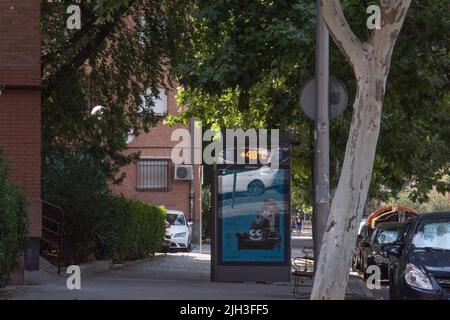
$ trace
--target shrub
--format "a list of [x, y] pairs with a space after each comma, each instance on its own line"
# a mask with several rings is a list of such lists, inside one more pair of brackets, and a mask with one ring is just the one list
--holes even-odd
[[211, 191], [209, 186], [205, 186], [203, 187], [202, 188], [202, 194], [201, 198], [202, 204], [202, 228], [203, 238], [210, 238], [211, 236], [211, 230], [212, 214]]
[[19, 255], [23, 250], [27, 236], [27, 204], [25, 196], [22, 190], [8, 180], [8, 174], [9, 170], [7, 161], [1, 157], [1, 149], [0, 152], [0, 287], [5, 286], [11, 273], [19, 266]]
[[131, 260], [145, 258], [161, 249], [163, 245], [165, 229], [165, 218], [166, 210], [161, 207], [122, 197], [116, 197], [114, 206], [116, 211], [115, 214], [115, 235], [112, 247], [114, 261]]
[[65, 262], [69, 264], [87, 262], [90, 255], [103, 250], [98, 247], [98, 241], [107, 235], [102, 234], [103, 230], [107, 231], [112, 226], [113, 218], [109, 213], [109, 204], [111, 197], [107, 188], [106, 180], [92, 159], [84, 154], [77, 152], [68, 151], [64, 154], [48, 156], [43, 160], [42, 181], [42, 189], [43, 199], [62, 207], [64, 211], [64, 246], [63, 250]]
[[162, 248], [165, 229], [164, 225], [165, 213], [164, 209], [153, 205], [113, 195], [108, 188], [107, 178], [99, 169], [98, 163], [84, 153], [66, 152], [65, 154], [45, 158], [43, 172], [43, 195], [44, 199], [62, 207], [64, 211], [64, 254], [66, 263], [75, 264], [87, 262], [95, 255], [95, 259], [106, 259], [123, 260], [144, 258]]

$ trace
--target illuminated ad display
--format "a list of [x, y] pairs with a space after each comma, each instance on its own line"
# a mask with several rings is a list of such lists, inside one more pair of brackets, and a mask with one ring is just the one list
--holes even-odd
[[[289, 148], [280, 148], [271, 153], [271, 157], [276, 156], [278, 160], [276, 166], [270, 163], [255, 165], [246, 165], [226, 164], [219, 166], [217, 173], [217, 194], [218, 226], [219, 264], [269, 264], [273, 265], [280, 264], [285, 264], [288, 253], [289, 221], [290, 180], [289, 155]], [[246, 150], [238, 152], [239, 155], [248, 158], [267, 155], [268, 150]]]

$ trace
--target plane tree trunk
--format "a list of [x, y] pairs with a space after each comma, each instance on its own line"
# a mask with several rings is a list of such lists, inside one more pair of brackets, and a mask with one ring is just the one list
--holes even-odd
[[353, 115], [342, 169], [338, 185], [332, 203], [327, 227], [323, 236], [322, 244], [317, 264], [313, 290], [310, 299], [344, 299], [348, 281], [350, 267], [357, 234], [357, 227], [361, 219], [370, 185], [372, 170], [380, 128], [382, 108], [391, 61], [392, 52], [412, 0], [381, 0], [382, 16], [382, 28], [374, 31], [367, 42], [362, 42], [351, 30], [346, 20], [339, 0], [321, 0], [324, 18], [330, 33], [339, 48], [353, 68], [357, 83], [357, 93], [353, 108]]

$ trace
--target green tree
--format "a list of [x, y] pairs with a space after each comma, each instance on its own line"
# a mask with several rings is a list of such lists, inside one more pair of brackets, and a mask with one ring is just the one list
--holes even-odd
[[[302, 198], [294, 200], [312, 205], [311, 168], [313, 159], [312, 146], [312, 124], [298, 107], [298, 95], [303, 85], [314, 73], [315, 2], [311, 1], [208, 1], [196, 0], [197, 9], [193, 14], [193, 32], [188, 47], [183, 48], [184, 57], [171, 69], [184, 88], [179, 91], [179, 102], [187, 106], [181, 116], [172, 118], [172, 122], [188, 120], [193, 116], [203, 121], [204, 127], [236, 127], [295, 128], [300, 145], [294, 149], [293, 191]], [[395, 49], [383, 109], [381, 129], [369, 196], [386, 200], [412, 181], [411, 198], [425, 200], [432, 185], [438, 185], [441, 193], [450, 190], [450, 184], [439, 182], [449, 170], [448, 156], [450, 145], [447, 138], [450, 133], [450, 58], [448, 45], [450, 36], [450, 16], [446, 0], [438, 1], [413, 1]], [[352, 109], [348, 107], [344, 115], [331, 123], [331, 188], [336, 187], [342, 165], [352, 114]], [[362, 40], [370, 36], [366, 25], [366, 8], [377, 1], [341, 1], [351, 27]], [[345, 61], [336, 46], [331, 44], [331, 73], [346, 83], [351, 98], [355, 96], [356, 83], [351, 68]]]
[[[388, 203], [399, 203], [407, 205], [417, 210], [418, 212], [423, 213], [445, 211], [450, 211], [450, 198], [449, 194], [443, 194], [437, 191], [436, 187], [431, 190], [427, 193], [427, 197], [426, 201], [420, 201], [411, 197], [412, 192], [410, 187], [406, 187], [395, 197], [391, 197], [388, 201]], [[450, 179], [448, 176], [443, 179], [443, 183], [448, 183]]]
[[[65, 26], [69, 15], [65, 11], [75, 1], [63, 0], [59, 2], [42, 1], [41, 12], [42, 48], [42, 79], [47, 88], [42, 95], [42, 194], [43, 198], [61, 206], [65, 212], [65, 256], [67, 263], [84, 262], [94, 254], [98, 258], [114, 257], [120, 259], [142, 257], [151, 252], [162, 242], [164, 229], [162, 209], [154, 210], [143, 204], [114, 197], [108, 189], [109, 181], [119, 182], [123, 176], [117, 176], [118, 169], [134, 160], [137, 154], [123, 155], [129, 133], [137, 135], [143, 130], [148, 131], [160, 119], [153, 112], [154, 99], [158, 97], [158, 89], [168, 87], [172, 80], [167, 74], [168, 65], [176, 56], [180, 46], [185, 40], [190, 26], [189, 19], [190, 1], [166, 0], [91, 0], [78, 2], [81, 12], [81, 29], [70, 30]], [[104, 107], [101, 114], [91, 116], [91, 111], [97, 104]], [[148, 211], [161, 211], [157, 219]]]
[[[154, 98], [158, 97], [158, 89], [169, 85], [171, 80], [166, 73], [168, 63], [176, 56], [180, 45], [186, 40], [187, 30], [190, 26], [187, 13], [190, 6], [190, 1], [118, 0], [110, 0], [83, 1], [79, 4], [81, 11], [81, 30], [67, 30], [66, 23], [68, 16], [65, 9], [74, 2], [65, 0], [57, 3], [43, 2], [41, 27], [42, 31], [42, 66], [43, 82], [47, 87], [42, 96], [42, 120], [43, 154], [64, 153], [66, 148], [79, 149], [91, 155], [101, 169], [111, 177], [122, 166], [133, 160], [133, 155], [125, 156], [120, 152], [126, 147], [126, 138], [130, 132], [136, 135], [151, 128], [159, 119], [152, 111]], [[101, 117], [93, 117], [89, 114], [95, 105], [101, 105], [105, 108]]]
[[[348, 218], [350, 226], [358, 221], [372, 179], [370, 194], [382, 198], [400, 191], [406, 183], [413, 183], [412, 198], [426, 198], [431, 185], [437, 185], [440, 192], [449, 191], [450, 185], [439, 180], [449, 172], [448, 154], [450, 146], [447, 138], [449, 133], [449, 57], [448, 44], [450, 20], [447, 1], [385, 1], [381, 3], [384, 28], [373, 32], [367, 31], [365, 9], [370, 5], [380, 1], [328, 0], [322, 2], [327, 16], [326, 21], [337, 44], [333, 49], [331, 61], [332, 73], [346, 82], [356, 100], [354, 108], [333, 124], [331, 129], [333, 174], [330, 178], [332, 185], [336, 187], [339, 176], [350, 181], [338, 185], [332, 208], [330, 230], [346, 244], [352, 241], [354, 228], [345, 228], [343, 221]], [[191, 45], [194, 54], [175, 70], [186, 87], [185, 95], [194, 107], [186, 113], [200, 118], [221, 115], [240, 122], [243, 127], [261, 125], [262, 114], [268, 116], [263, 120], [266, 127], [294, 127], [298, 129], [300, 138], [311, 137], [311, 129], [297, 112], [298, 96], [301, 85], [312, 72], [313, 60], [312, 52], [314, 7], [312, 2], [284, 1], [205, 1], [197, 0], [199, 10], [194, 14], [195, 31]], [[346, 257], [337, 267], [328, 261], [338, 261], [329, 257], [320, 274], [329, 276], [319, 280], [312, 297], [320, 298], [343, 297], [348, 277], [346, 263], [350, 245], [344, 245], [333, 253]], [[302, 157], [298, 167], [311, 167], [311, 157]], [[215, 109], [225, 101], [229, 102], [225, 111]], [[399, 38], [406, 12], [411, 9]], [[375, 152], [380, 129], [382, 134], [375, 157]], [[330, 281], [336, 281], [337, 285], [330, 289]], [[311, 153], [306, 142], [303, 151]], [[392, 50], [398, 37], [394, 56]], [[304, 173], [311, 172], [306, 169], [299, 170]], [[386, 88], [386, 80], [389, 73], [389, 82]], [[344, 54], [348, 64], [339, 51]], [[221, 123], [228, 121], [220, 118]]]

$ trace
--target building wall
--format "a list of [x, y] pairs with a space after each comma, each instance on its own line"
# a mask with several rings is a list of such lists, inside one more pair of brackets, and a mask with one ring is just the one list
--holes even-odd
[[[30, 203], [29, 210], [30, 223], [29, 228], [30, 237], [41, 237], [41, 191], [40, 186], [41, 132], [40, 115], [41, 93], [38, 87], [41, 83], [41, 69], [40, 65], [41, 57], [40, 28], [40, 0], [17, 1], [13, 0], [0, 0], [0, 84], [6, 85], [6, 89], [0, 97], [0, 145], [3, 149], [3, 153], [11, 162], [11, 179], [23, 187]], [[19, 271], [17, 282], [21, 282]], [[27, 86], [21, 88], [16, 86]]]
[[[167, 209], [180, 210], [185, 213], [187, 218], [190, 218], [190, 181], [177, 181], [173, 180], [174, 166], [169, 160], [169, 186], [168, 191], [141, 191], [137, 189], [138, 183], [138, 174], [137, 164], [131, 164], [121, 170], [126, 174], [126, 179], [119, 185], [110, 186], [116, 194], [122, 194], [127, 197], [149, 202], [159, 205], [164, 205]], [[173, 131], [178, 128], [183, 128], [181, 125], [170, 127], [161, 122], [147, 133], [142, 133], [129, 144], [126, 153], [131, 153], [140, 152], [142, 157], [170, 159], [171, 155], [172, 149], [178, 142], [171, 141], [171, 136]], [[195, 220], [194, 229], [198, 233], [201, 208], [201, 165], [194, 165], [194, 209], [191, 217]], [[176, 102], [176, 89], [167, 92], [168, 100], [168, 113], [172, 114], [176, 114], [179, 108]], [[199, 239], [197, 234], [194, 241]]]

